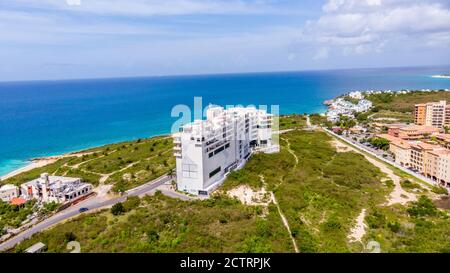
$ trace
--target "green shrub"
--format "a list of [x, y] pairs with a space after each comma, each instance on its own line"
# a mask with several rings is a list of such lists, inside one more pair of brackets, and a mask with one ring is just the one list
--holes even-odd
[[439, 186], [435, 186], [432, 188], [432, 192], [436, 193], [437, 194], [443, 194], [447, 195], [448, 194], [448, 190], [446, 188]]
[[436, 207], [432, 201], [427, 197], [423, 195], [422, 195], [417, 202], [414, 202], [412, 207], [408, 208], [407, 211], [412, 217], [435, 216], [439, 213]]
[[119, 202], [119, 203], [114, 204], [111, 209], [111, 213], [116, 216], [121, 214], [125, 212], [125, 209], [122, 203]]

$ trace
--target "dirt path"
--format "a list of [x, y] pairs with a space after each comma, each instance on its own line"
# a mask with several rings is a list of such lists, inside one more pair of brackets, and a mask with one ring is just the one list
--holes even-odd
[[288, 152], [292, 154], [294, 156], [295, 160], [295, 164], [294, 168], [297, 167], [297, 166], [299, 162], [299, 160], [297, 156], [293, 150], [292, 150], [290, 146], [290, 141], [289, 143], [288, 139], [284, 138], [282, 138], [287, 144], [287, 148]]
[[332, 142], [332, 145], [335, 146], [338, 152], [343, 152], [352, 151], [358, 153], [362, 155], [371, 163], [375, 166], [379, 168], [381, 172], [385, 173], [388, 177], [390, 179], [394, 182], [395, 186], [393, 190], [390, 195], [388, 202], [385, 204], [388, 206], [395, 204], [401, 204], [403, 205], [407, 203], [412, 201], [416, 201], [417, 199], [416, 195], [408, 192], [403, 189], [400, 184], [401, 178], [395, 174], [392, 170], [383, 163], [369, 156], [357, 149], [352, 146], [334, 139]]
[[363, 237], [366, 233], [366, 229], [367, 225], [364, 222], [364, 221], [366, 214], [366, 209], [362, 209], [362, 210], [359, 216], [357, 217], [355, 226], [352, 228], [350, 233], [348, 236], [349, 241], [352, 242], [361, 242]]
[[[296, 253], [299, 253], [299, 250], [296, 242], [293, 236], [287, 219], [283, 213], [277, 201], [273, 192], [270, 192], [271, 198], [273, 202], [276, 206], [279, 214], [283, 223], [287, 230], [292, 241], [294, 249]], [[260, 178], [264, 186], [265, 188], [266, 186], [265, 180], [263, 175], [260, 175]]]
[[311, 116], [307, 115], [306, 123], [307, 127], [312, 127], [311, 120], [310, 122], [310, 117]]

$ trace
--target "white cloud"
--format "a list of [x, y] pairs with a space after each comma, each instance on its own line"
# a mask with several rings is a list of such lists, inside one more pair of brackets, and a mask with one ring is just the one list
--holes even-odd
[[329, 55], [329, 49], [325, 47], [321, 48], [320, 48], [313, 57], [314, 61], [315, 60], [327, 59]]
[[47, 9], [89, 13], [104, 15], [144, 16], [163, 15], [178, 15], [201, 14], [250, 14], [259, 13], [276, 12], [273, 6], [273, 1], [267, 0], [188, 0], [115, 0], [14, 0], [3, 0], [6, 5]]
[[389, 46], [407, 42], [407, 47], [422, 46], [442, 46], [443, 41], [449, 48], [450, 26], [450, 10], [445, 1], [431, 0], [426, 1], [422, 0], [329, 0], [322, 8], [323, 14], [316, 20], [308, 22], [303, 31], [303, 38], [312, 41], [319, 47], [327, 45], [340, 48], [344, 56], [367, 54], [373, 52], [380, 53], [384, 50], [400, 50]]

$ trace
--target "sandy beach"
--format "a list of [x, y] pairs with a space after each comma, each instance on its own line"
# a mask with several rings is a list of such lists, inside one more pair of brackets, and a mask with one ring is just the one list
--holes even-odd
[[434, 78], [437, 78], [450, 79], [450, 75], [434, 75], [430, 77]]
[[64, 154], [53, 156], [38, 158], [37, 158], [30, 160], [31, 163], [21, 168], [15, 170], [5, 175], [0, 177], [0, 181], [2, 181], [22, 173], [51, 164], [55, 162], [60, 159], [72, 156], [78, 156], [76, 157], [82, 156], [90, 153], [78, 151], [80, 152], [72, 152]]

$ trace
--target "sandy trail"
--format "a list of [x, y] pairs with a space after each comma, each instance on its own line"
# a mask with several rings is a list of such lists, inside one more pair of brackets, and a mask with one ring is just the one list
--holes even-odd
[[332, 145], [336, 148], [338, 152], [345, 152], [352, 151], [358, 153], [362, 155], [371, 163], [375, 166], [379, 168], [381, 172], [385, 173], [388, 177], [390, 179], [394, 182], [395, 186], [393, 190], [390, 195], [388, 202], [385, 204], [388, 206], [396, 204], [401, 204], [403, 205], [407, 203], [412, 201], [416, 201], [417, 199], [416, 195], [408, 192], [403, 189], [400, 184], [401, 178], [395, 174], [392, 170], [383, 163], [363, 153], [359, 150], [355, 148], [350, 145], [343, 143], [333, 138]]
[[299, 160], [297, 156], [293, 150], [292, 150], [290, 146], [290, 141], [289, 143], [288, 139], [283, 138], [283, 139], [287, 144], [287, 148], [288, 152], [294, 156], [295, 160], [295, 164], [294, 168], [297, 167], [297, 166], [299, 162]]
[[[299, 253], [299, 250], [296, 242], [292, 234], [288, 221], [286, 217], [283, 213], [273, 192], [270, 192], [271, 199], [276, 206], [279, 214], [281, 218], [283, 223], [287, 230], [292, 241], [294, 249], [296, 253]], [[264, 186], [266, 184], [265, 181], [264, 176], [260, 174], [260, 178]]]
[[366, 214], [366, 209], [362, 209], [362, 210], [359, 216], [357, 217], [355, 226], [351, 229], [350, 233], [348, 236], [349, 241], [352, 242], [361, 242], [363, 237], [366, 233], [366, 229], [367, 225], [364, 222], [364, 221]]

